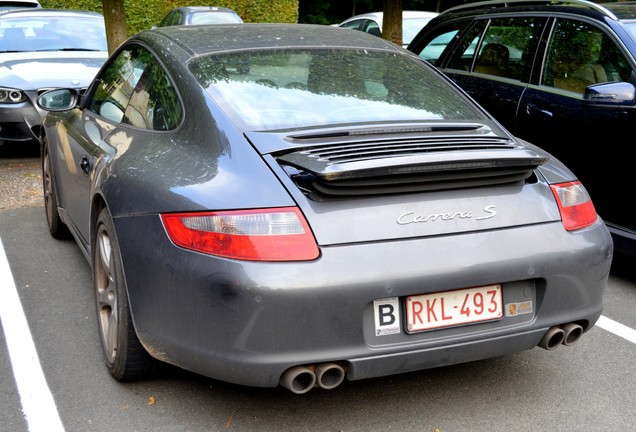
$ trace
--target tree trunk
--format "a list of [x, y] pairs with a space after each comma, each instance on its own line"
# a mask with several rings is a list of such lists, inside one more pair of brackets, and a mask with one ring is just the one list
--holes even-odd
[[382, 37], [401, 46], [403, 38], [402, 35], [402, 15], [403, 7], [402, 0], [384, 0], [383, 5], [383, 16]]
[[103, 0], [103, 13], [105, 21], [108, 49], [109, 54], [111, 54], [128, 38], [126, 17], [125, 12], [124, 0]]

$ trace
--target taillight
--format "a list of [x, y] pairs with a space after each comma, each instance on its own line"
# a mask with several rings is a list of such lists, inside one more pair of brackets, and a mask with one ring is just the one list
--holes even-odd
[[299, 209], [294, 207], [281, 208], [195, 213], [165, 214], [161, 215], [164, 226], [171, 240], [178, 246], [207, 254], [236, 259], [262, 261], [299, 261], [316, 259], [320, 253], [308, 224]]
[[563, 224], [566, 230], [571, 231], [583, 228], [591, 225], [596, 222], [598, 217], [590, 197], [587, 191], [579, 181], [551, 185], [552, 191], [556, 199], [560, 212]]

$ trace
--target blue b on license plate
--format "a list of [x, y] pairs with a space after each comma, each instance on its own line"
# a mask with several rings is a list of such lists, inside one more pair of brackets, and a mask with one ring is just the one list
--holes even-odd
[[443, 292], [406, 297], [405, 307], [406, 323], [406, 331], [410, 333], [461, 325], [501, 319], [503, 315], [502, 296], [502, 289], [500, 284]]

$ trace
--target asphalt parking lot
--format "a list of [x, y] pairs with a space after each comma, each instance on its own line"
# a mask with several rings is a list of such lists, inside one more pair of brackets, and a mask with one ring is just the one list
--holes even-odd
[[42, 184], [38, 145], [34, 143], [23, 148], [13, 148], [5, 146], [0, 146], [0, 211], [4, 209], [37, 206], [42, 205]]

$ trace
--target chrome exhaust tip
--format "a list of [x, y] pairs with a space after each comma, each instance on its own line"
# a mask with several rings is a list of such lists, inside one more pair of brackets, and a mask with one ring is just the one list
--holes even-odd
[[559, 346], [559, 345], [563, 343], [565, 336], [565, 331], [559, 326], [553, 326], [547, 331], [539, 343], [538, 346], [547, 350], [552, 350]]
[[561, 326], [564, 332], [563, 345], [570, 346], [576, 343], [581, 337], [583, 333], [583, 328], [579, 325], [575, 323], [569, 323]]
[[304, 394], [313, 388], [316, 383], [316, 374], [310, 369], [303, 366], [296, 366], [285, 371], [280, 377], [279, 384], [296, 394]]
[[332, 389], [336, 387], [342, 383], [345, 377], [345, 371], [343, 367], [335, 363], [324, 363], [316, 366], [315, 372], [317, 385], [324, 389]]

